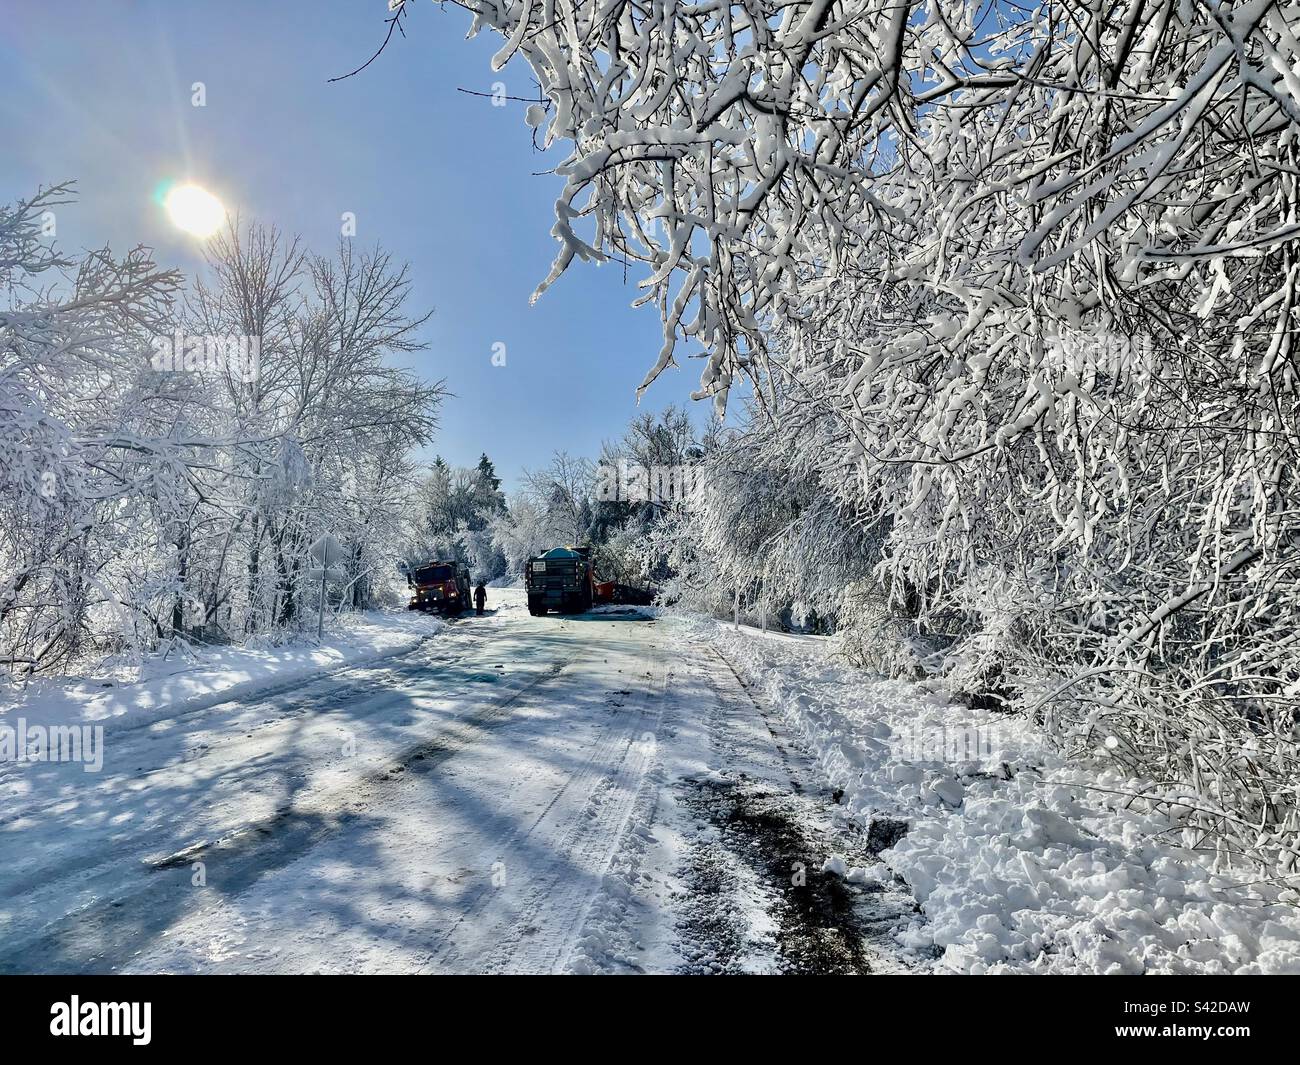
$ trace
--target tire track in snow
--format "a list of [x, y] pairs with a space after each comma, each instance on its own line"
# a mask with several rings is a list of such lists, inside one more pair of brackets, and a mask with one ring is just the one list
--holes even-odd
[[[434, 955], [421, 971], [437, 970], [530, 973], [558, 971], [573, 949], [583, 923], [625, 831], [636, 798], [638, 785], [653, 757], [653, 745], [641, 742], [645, 733], [656, 729], [662, 713], [662, 698], [653, 712], [644, 708], [656, 695], [653, 677], [638, 691], [639, 719], [630, 731], [622, 713], [599, 725], [597, 741], [584, 749], [582, 764], [568, 775], [531, 825], [497, 844], [492, 852], [509, 865], [510, 854], [527, 846], [544, 848], [556, 857], [549, 867], [530, 876], [520, 902], [490, 885], [481, 885], [469, 907], [433, 947]], [[474, 944], [487, 938], [496, 944], [486, 959], [477, 954]], [[467, 943], [462, 947], [456, 936], [465, 929]], [[613, 795], [613, 801], [601, 800], [602, 795]]]

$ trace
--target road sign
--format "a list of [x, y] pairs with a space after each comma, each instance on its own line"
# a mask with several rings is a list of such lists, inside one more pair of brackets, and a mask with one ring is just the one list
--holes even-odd
[[327, 578], [342, 579], [343, 574], [333, 568], [343, 561], [346, 553], [344, 548], [332, 534], [325, 533], [308, 548], [311, 558], [317, 563], [317, 567], [309, 571], [313, 578], [318, 574], [320, 579], [320, 597], [318, 613], [318, 628], [317, 635], [318, 641], [322, 636], [326, 584]]

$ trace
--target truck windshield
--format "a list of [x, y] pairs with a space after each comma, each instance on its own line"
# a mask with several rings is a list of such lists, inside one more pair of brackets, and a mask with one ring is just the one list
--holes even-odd
[[449, 581], [453, 578], [452, 567], [447, 565], [421, 567], [415, 570], [414, 579], [417, 584], [428, 584]]

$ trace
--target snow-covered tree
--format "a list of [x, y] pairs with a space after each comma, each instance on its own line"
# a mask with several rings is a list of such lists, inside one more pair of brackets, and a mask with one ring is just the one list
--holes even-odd
[[510, 500], [508, 510], [492, 519], [491, 530], [494, 542], [504, 554], [510, 574], [514, 577], [522, 577], [524, 566], [528, 559], [556, 546], [549, 515], [545, 507], [525, 494]]
[[493, 463], [484, 453], [474, 468], [452, 468], [440, 457], [436, 457], [416, 492], [415, 501], [416, 516], [403, 551], [403, 560], [409, 569], [432, 559], [453, 559], [467, 563], [476, 579], [493, 580], [505, 574], [507, 559], [493, 537], [494, 522], [506, 512], [506, 504]]
[[71, 202], [72, 186], [64, 184], [0, 210], [0, 275], [8, 298], [0, 308], [0, 662], [23, 672], [57, 668], [96, 648], [109, 649], [96, 622], [111, 615], [117, 635], [160, 628], [172, 589], [163, 546], [140, 532], [143, 523], [171, 526], [184, 519], [185, 484], [195, 476], [196, 455], [187, 438], [189, 396], [156, 380], [149, 366], [150, 340], [168, 323], [180, 281], [176, 273], [160, 270], [143, 247], [118, 259], [106, 248], [74, 259], [60, 255], [43, 237], [46, 214]]
[[593, 517], [592, 509], [594, 472], [590, 460], [573, 456], [563, 451], [556, 451], [547, 467], [522, 472], [523, 491], [539, 512], [545, 513], [547, 534], [553, 540], [549, 546], [582, 544], [588, 539]]
[[41, 236], [45, 213], [70, 201], [67, 185], [0, 211], [0, 261], [9, 298], [0, 316], [0, 659], [21, 673], [71, 667], [79, 657], [146, 648], [173, 636], [226, 639], [295, 623], [318, 586], [306, 578], [309, 543], [328, 530], [349, 548], [344, 584], [334, 600], [348, 607], [371, 606], [392, 574], [414, 472], [407, 454], [430, 439], [442, 390], [392, 366], [390, 355], [415, 350], [419, 319], [406, 316], [407, 273], [380, 251], [358, 254], [345, 244], [334, 259], [310, 256], [270, 228], [235, 224], [208, 245], [210, 271], [183, 305], [181, 277], [157, 268], [144, 248], [118, 259], [106, 250], [70, 260], [53, 251]]
[[[925, 634], [952, 637], [943, 668], [957, 688], [989, 687], [1041, 718], [1068, 750], [1100, 754], [1154, 781], [1150, 790], [1193, 811], [1195, 843], [1291, 872], [1300, 858], [1295, 713], [1300, 687], [1296, 365], [1300, 102], [1300, 5], [1293, 1], [1119, 0], [1104, 5], [1052, 0], [1026, 8], [964, 0], [809, 0], [643, 6], [576, 0], [464, 0], [475, 21], [504, 37], [495, 65], [523, 56], [549, 101], [526, 114], [547, 143], [568, 144], [553, 230], [560, 250], [540, 293], [576, 260], [643, 264], [641, 302], [658, 308], [665, 338], [640, 387], [656, 379], [683, 345], [703, 349], [700, 396], [723, 406], [739, 377], [753, 386], [755, 416], [804, 454], [790, 465], [815, 473], [832, 509], [885, 535], [874, 578]], [[813, 416], [826, 420], [825, 432], [799, 434]]]
[[229, 472], [230, 513], [208, 572], [221, 584], [228, 564], [236, 565], [244, 579], [230, 583], [223, 597], [228, 624], [250, 631], [296, 623], [305, 597], [314, 594], [307, 547], [322, 533], [331, 532], [348, 550], [343, 601], [352, 606], [370, 606], [381, 584], [392, 577], [415, 473], [407, 452], [431, 440], [443, 389], [391, 364], [391, 356], [419, 350], [418, 332], [428, 316], [408, 316], [409, 270], [380, 249], [362, 252], [344, 240], [333, 257], [311, 255], [270, 227], [235, 222], [206, 247], [212, 282], [197, 285], [191, 313], [192, 329], [203, 334], [260, 338], [260, 358], [252, 373], [226, 367], [210, 375], [229, 423], [225, 435], [245, 442], [232, 456]]

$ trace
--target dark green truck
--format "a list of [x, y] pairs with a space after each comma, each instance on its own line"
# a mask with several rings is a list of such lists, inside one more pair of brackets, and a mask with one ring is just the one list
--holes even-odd
[[529, 613], [535, 615], [541, 615], [553, 610], [564, 613], [580, 613], [592, 608], [595, 592], [590, 547], [558, 547], [528, 560], [525, 570], [525, 582]]

